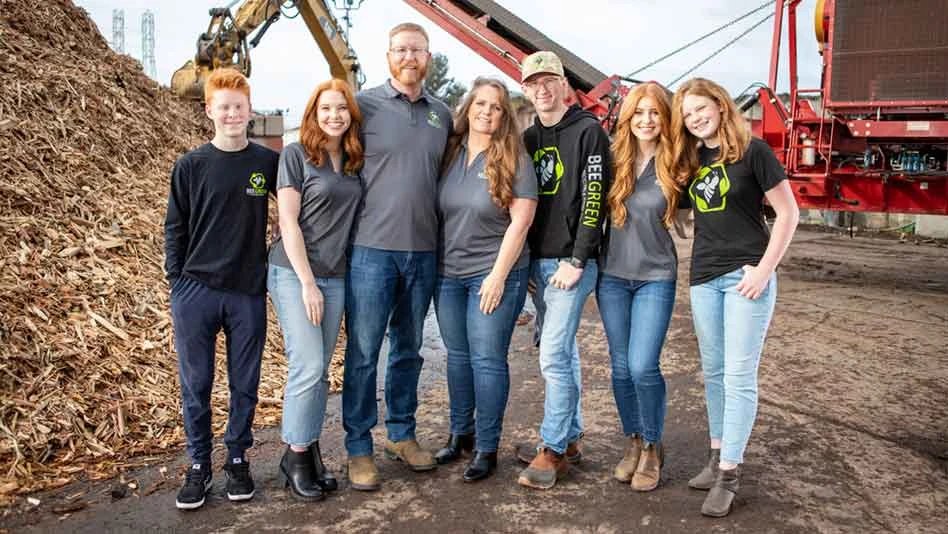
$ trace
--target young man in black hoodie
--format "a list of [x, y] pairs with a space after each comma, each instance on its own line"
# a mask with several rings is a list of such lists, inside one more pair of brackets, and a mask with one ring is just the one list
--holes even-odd
[[541, 443], [534, 458], [517, 480], [522, 485], [539, 489], [550, 489], [568, 469], [568, 461], [578, 461], [581, 455], [578, 446], [583, 427], [580, 405], [581, 378], [576, 336], [585, 302], [595, 287], [598, 273], [596, 262], [606, 213], [607, 195], [612, 173], [608, 137], [595, 116], [575, 105], [566, 106], [569, 89], [560, 59], [553, 52], [539, 51], [525, 58], [522, 67], [522, 90], [537, 110], [537, 120], [524, 133], [525, 145], [533, 160], [538, 182], [539, 200], [534, 221], [528, 235], [531, 257], [531, 275], [537, 287], [538, 324], [542, 325], [540, 337], [540, 364], [545, 383], [544, 419], [540, 429]]
[[176, 501], [176, 508], [189, 511], [202, 506], [211, 483], [211, 453], [212, 449], [211, 394], [214, 377], [215, 343], [220, 329], [225, 332], [230, 400], [227, 429], [223, 439], [229, 453], [224, 468], [227, 478], [226, 491], [230, 501], [248, 500], [254, 496], [254, 485], [244, 452], [254, 444], [251, 430], [256, 406], [262, 354], [266, 337], [267, 208], [269, 195], [275, 191], [279, 154], [247, 139], [247, 127], [250, 117], [250, 88], [246, 78], [234, 69], [216, 69], [205, 83], [206, 114], [214, 123], [215, 138], [180, 157], [173, 167], [165, 226], [165, 271], [171, 290], [170, 301], [180, 379], [184, 425], [191, 465]]

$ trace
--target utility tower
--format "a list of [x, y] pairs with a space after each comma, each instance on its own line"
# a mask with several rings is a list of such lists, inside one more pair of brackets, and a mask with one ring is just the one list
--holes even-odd
[[149, 10], [145, 10], [141, 17], [142, 49], [142, 63], [145, 73], [153, 79], [157, 78], [155, 59], [155, 31], [154, 14]]
[[113, 9], [112, 14], [112, 47], [114, 51], [120, 54], [125, 54], [125, 26], [124, 9]]

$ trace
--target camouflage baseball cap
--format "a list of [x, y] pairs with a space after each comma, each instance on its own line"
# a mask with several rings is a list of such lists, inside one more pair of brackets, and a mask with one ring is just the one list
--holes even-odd
[[536, 74], [543, 73], [554, 74], [560, 76], [565, 76], [564, 69], [561, 61], [555, 53], [548, 51], [538, 51], [526, 57], [522, 63], [521, 82], [525, 82], [530, 77]]

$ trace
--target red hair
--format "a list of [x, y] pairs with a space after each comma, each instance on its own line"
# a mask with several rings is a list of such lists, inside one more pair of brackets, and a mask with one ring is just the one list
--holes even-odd
[[331, 90], [340, 92], [345, 98], [351, 119], [351, 123], [342, 138], [342, 148], [346, 156], [344, 170], [346, 174], [353, 175], [361, 169], [364, 155], [363, 148], [359, 137], [362, 121], [362, 117], [350, 85], [344, 80], [332, 78], [317, 85], [312, 94], [305, 109], [300, 128], [300, 143], [304, 148], [310, 161], [318, 167], [324, 164], [324, 148], [328, 141], [328, 137], [318, 123], [318, 105], [319, 99], [323, 92]]
[[250, 86], [246, 77], [234, 68], [221, 68], [213, 70], [204, 85], [204, 96], [205, 102], [210, 103], [215, 92], [224, 89], [236, 90], [242, 93], [250, 100]]
[[674, 223], [680, 187], [674, 178], [672, 155], [671, 126], [671, 101], [667, 90], [655, 82], [647, 82], [638, 85], [625, 96], [622, 104], [612, 145], [614, 172], [614, 179], [608, 195], [609, 210], [613, 224], [617, 227], [622, 227], [627, 219], [625, 200], [634, 192], [635, 186], [634, 165], [638, 151], [638, 142], [632, 131], [632, 121], [639, 102], [646, 97], [650, 97], [658, 109], [660, 131], [655, 156], [655, 168], [659, 186], [665, 196], [667, 204], [663, 221], [668, 228]]
[[741, 160], [751, 140], [751, 135], [737, 105], [724, 88], [715, 82], [702, 78], [693, 78], [679, 86], [673, 98], [672, 137], [675, 156], [675, 178], [686, 185], [700, 168], [698, 155], [700, 140], [688, 130], [683, 117], [682, 107], [685, 96], [692, 95], [705, 97], [713, 101], [721, 109], [721, 119], [717, 134], [717, 138], [720, 144], [717, 162], [731, 164]]

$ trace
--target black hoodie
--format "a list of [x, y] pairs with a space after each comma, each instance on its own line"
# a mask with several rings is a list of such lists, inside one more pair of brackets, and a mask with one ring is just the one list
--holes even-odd
[[606, 211], [608, 188], [612, 180], [612, 168], [608, 136], [593, 114], [574, 105], [569, 108], [558, 124], [548, 128], [543, 126], [537, 118], [532, 126], [524, 132], [524, 142], [534, 164], [538, 182], [539, 199], [535, 217], [528, 234], [528, 241], [533, 258], [565, 258], [574, 257], [584, 261], [598, 257]]

